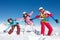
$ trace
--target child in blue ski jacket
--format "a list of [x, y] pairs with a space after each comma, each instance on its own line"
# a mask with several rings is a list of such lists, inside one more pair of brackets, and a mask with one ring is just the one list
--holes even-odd
[[17, 28], [17, 35], [21, 34], [20, 33], [20, 28], [19, 23], [14, 20], [11, 18], [10, 18], [7, 20], [9, 24], [8, 23], [8, 27], [3, 31], [6, 32], [11, 26], [11, 28], [8, 33], [9, 34], [11, 34], [16, 26]]

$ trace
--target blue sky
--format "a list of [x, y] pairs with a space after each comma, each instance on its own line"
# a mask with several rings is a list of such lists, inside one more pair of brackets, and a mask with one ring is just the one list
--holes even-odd
[[[54, 15], [54, 17], [58, 19], [60, 22], [60, 1], [58, 0], [0, 0], [0, 23], [3, 22], [7, 22], [8, 17], [9, 18], [13, 18], [14, 19], [20, 17], [21, 19], [22, 15], [22, 12], [25, 11], [28, 13], [31, 11], [34, 11], [34, 14], [30, 17], [32, 18], [39, 14], [38, 8], [42, 6], [43, 8], [44, 6], [44, 9], [51, 11]], [[56, 26], [59, 25], [60, 27], [60, 25], [55, 23], [55, 21], [50, 18], [49, 22], [50, 22], [51, 25]], [[37, 22], [39, 26], [39, 21], [41, 21], [37, 19], [33, 21], [35, 22], [33, 23], [37, 24]], [[53, 25], [53, 23], [54, 23], [54, 24]], [[55, 25], [55, 24], [56, 24], [57, 25]]]

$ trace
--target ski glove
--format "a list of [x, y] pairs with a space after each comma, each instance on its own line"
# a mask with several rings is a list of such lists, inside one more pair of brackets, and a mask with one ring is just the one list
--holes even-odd
[[2, 31], [5, 32], [6, 32], [6, 30]]
[[59, 22], [56, 18], [55, 21], [56, 23], [60, 23]]
[[33, 19], [29, 19], [32, 20], [37, 19], [35, 18], [31, 18]]

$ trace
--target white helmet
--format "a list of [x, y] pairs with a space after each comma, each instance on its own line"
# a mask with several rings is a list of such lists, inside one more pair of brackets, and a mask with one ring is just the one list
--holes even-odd
[[43, 7], [40, 7], [39, 10], [43, 9], [44, 11]]
[[26, 14], [25, 10], [23, 13], [24, 14]]

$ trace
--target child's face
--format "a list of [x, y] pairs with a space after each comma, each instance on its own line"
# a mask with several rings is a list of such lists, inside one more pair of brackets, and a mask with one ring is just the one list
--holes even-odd
[[25, 18], [27, 16], [25, 13]]
[[8, 22], [11, 23], [13, 21], [11, 20]]
[[42, 9], [39, 11], [42, 13], [44, 13], [44, 10]]

